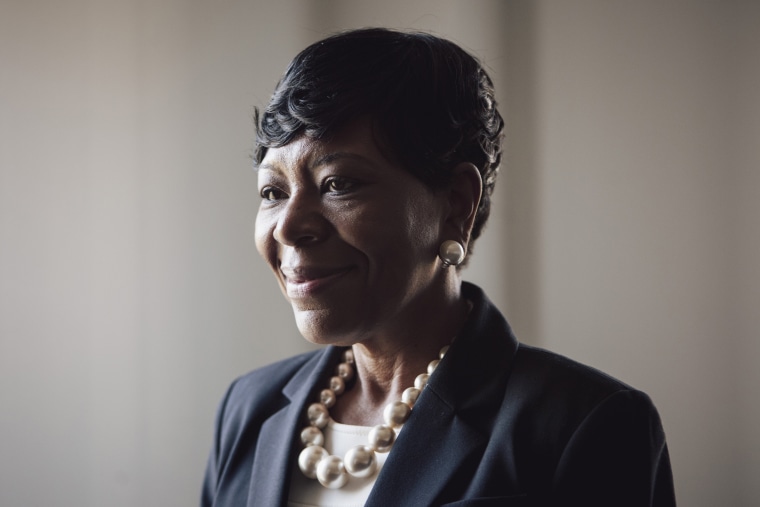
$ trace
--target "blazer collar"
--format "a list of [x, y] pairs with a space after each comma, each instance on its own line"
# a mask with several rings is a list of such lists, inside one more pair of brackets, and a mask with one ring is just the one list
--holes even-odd
[[431, 377], [428, 387], [438, 395], [443, 402], [458, 410], [466, 409], [479, 401], [475, 395], [495, 377], [508, 372], [518, 347], [518, 342], [506, 320], [490, 301], [480, 287], [463, 281], [462, 290], [464, 297], [472, 303], [473, 307], [467, 320], [451, 346], [448, 353], [439, 365], [440, 373]]
[[450, 483], [457, 470], [471, 462], [473, 467], [489, 437], [486, 420], [500, 409], [501, 396], [488, 396], [492, 390], [503, 390], [517, 349], [518, 343], [506, 321], [478, 287], [464, 282], [463, 295], [474, 304], [470, 316], [417, 402], [410, 418], [404, 426], [377, 480], [366, 506], [409, 505], [432, 505]]
[[299, 433], [304, 423], [302, 418], [308, 403], [313, 402], [315, 390], [326, 383], [341, 351], [334, 347], [327, 347], [318, 353], [303, 366], [284, 387], [282, 391], [288, 402], [262, 424], [253, 463], [247, 506], [252, 507], [264, 505], [286, 505], [291, 467], [301, 447], [297, 444]]

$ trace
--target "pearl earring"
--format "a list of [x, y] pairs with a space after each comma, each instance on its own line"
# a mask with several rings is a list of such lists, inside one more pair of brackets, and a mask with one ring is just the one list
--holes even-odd
[[465, 257], [465, 251], [463, 245], [457, 241], [451, 240], [446, 240], [441, 245], [439, 249], [439, 257], [443, 263], [443, 267], [446, 268], [452, 265], [456, 266], [462, 263]]

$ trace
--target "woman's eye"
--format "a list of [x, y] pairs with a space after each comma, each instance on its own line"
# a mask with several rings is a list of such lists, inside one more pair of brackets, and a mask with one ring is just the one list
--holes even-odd
[[266, 200], [270, 201], [274, 201], [280, 199], [284, 197], [284, 193], [280, 190], [274, 187], [267, 186], [263, 188], [260, 192], [261, 197]]
[[325, 183], [326, 190], [330, 192], [337, 193], [343, 193], [351, 190], [355, 186], [355, 182], [351, 180], [345, 178], [339, 177], [333, 177], [328, 179]]

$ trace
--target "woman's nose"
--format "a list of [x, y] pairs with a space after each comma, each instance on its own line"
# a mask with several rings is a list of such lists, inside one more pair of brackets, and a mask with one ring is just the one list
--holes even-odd
[[322, 212], [319, 197], [302, 194], [291, 195], [279, 212], [273, 234], [276, 241], [281, 244], [289, 246], [303, 246], [313, 243], [317, 243], [324, 239], [329, 229], [329, 225]]

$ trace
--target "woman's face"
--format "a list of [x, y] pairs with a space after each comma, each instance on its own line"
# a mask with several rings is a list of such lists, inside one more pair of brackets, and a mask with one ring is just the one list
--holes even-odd
[[299, 330], [309, 340], [316, 343], [350, 344], [363, 341], [376, 333], [392, 331], [416, 319], [435, 293], [434, 284], [442, 278], [436, 259], [447, 207], [445, 192], [433, 191], [406, 171], [387, 160], [376, 145], [368, 122], [359, 122], [345, 129], [328, 143], [301, 137], [282, 147], [268, 150], [258, 170], [258, 188], [262, 199], [256, 221], [256, 247], [272, 269], [286, 298], [292, 305]]

